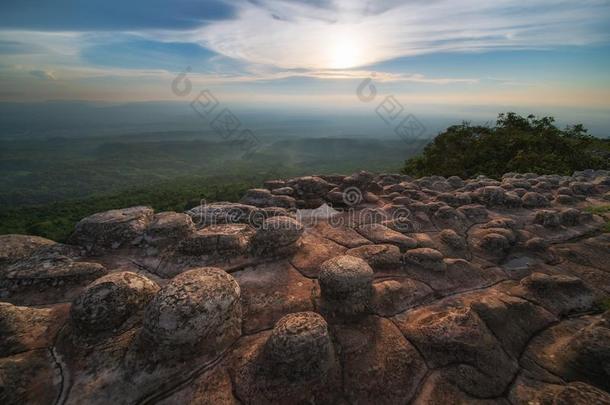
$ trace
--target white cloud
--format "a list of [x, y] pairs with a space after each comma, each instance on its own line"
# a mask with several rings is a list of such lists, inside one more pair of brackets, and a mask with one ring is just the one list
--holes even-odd
[[478, 51], [496, 49], [537, 49], [568, 45], [580, 45], [600, 42], [608, 40], [608, 33], [600, 29], [610, 14], [610, 2], [603, 0], [566, 1], [532, 0], [527, 2], [512, 0], [486, 1], [482, 0], [390, 1], [377, 2], [336, 0], [328, 7], [316, 7], [285, 0], [260, 0], [256, 3], [241, 2], [237, 19], [214, 22], [192, 33], [192, 39], [221, 54], [253, 63], [264, 64], [291, 69], [298, 68], [311, 69], [354, 68], [400, 57], [444, 51]]

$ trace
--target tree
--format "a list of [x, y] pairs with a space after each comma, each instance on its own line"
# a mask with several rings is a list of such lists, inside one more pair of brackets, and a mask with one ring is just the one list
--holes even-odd
[[535, 172], [541, 174], [571, 174], [574, 170], [592, 169], [610, 169], [610, 141], [591, 137], [582, 124], [569, 126], [564, 130], [557, 128], [553, 117], [545, 117], [539, 118], [533, 115], [523, 117], [515, 113], [510, 112], [499, 114], [495, 127], [474, 126], [467, 122], [449, 127], [425, 147], [422, 154], [408, 160], [403, 170], [404, 173], [419, 176], [433, 175], [471, 177], [481, 174], [498, 178], [507, 172]]

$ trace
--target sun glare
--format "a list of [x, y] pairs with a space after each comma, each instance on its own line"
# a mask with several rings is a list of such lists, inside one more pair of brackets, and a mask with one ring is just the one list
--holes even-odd
[[352, 68], [361, 65], [364, 61], [361, 44], [358, 39], [358, 35], [354, 35], [349, 32], [345, 31], [336, 33], [330, 38], [328, 40], [329, 45], [328, 50], [328, 67], [332, 69], [343, 69]]

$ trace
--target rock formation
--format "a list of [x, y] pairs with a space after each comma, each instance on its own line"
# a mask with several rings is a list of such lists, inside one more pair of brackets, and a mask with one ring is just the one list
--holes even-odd
[[429, 176], [425, 178], [361, 172], [349, 176], [325, 175], [266, 181], [263, 188], [248, 191], [239, 203], [215, 202], [195, 207], [184, 213], [155, 212], [149, 207], [134, 207], [95, 214], [80, 221], [66, 245], [35, 236], [0, 235], [0, 404], [105, 404], [109, 403], [302, 404], [610, 404], [610, 237], [608, 219], [609, 172], [588, 170], [568, 176], [507, 173], [500, 179]]

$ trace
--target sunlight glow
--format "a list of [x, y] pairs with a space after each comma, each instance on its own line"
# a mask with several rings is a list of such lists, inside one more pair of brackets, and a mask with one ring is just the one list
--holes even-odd
[[358, 35], [351, 35], [347, 32], [342, 32], [337, 34], [334, 38], [329, 38], [330, 45], [328, 50], [329, 54], [327, 67], [331, 69], [346, 69], [355, 67], [363, 64], [363, 58], [361, 45], [358, 42]]

